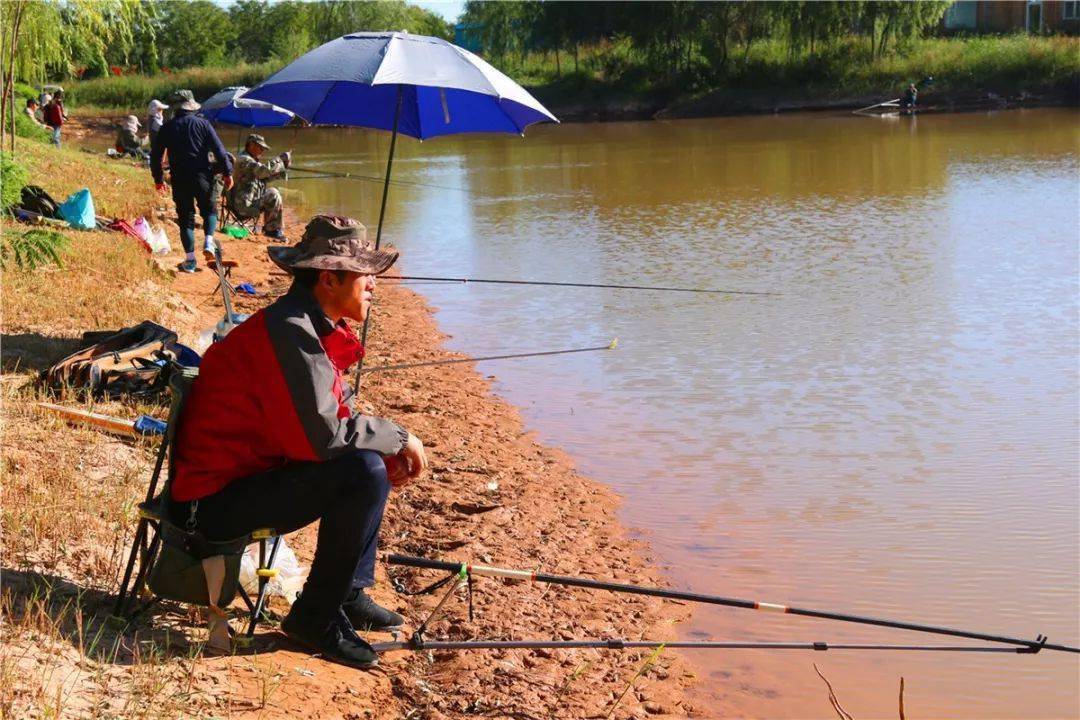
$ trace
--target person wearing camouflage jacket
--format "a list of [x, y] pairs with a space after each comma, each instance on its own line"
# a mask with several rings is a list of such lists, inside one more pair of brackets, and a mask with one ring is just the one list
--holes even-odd
[[284, 175], [291, 162], [291, 154], [286, 152], [265, 162], [260, 159], [269, 147], [261, 134], [250, 134], [244, 150], [236, 159], [234, 171], [234, 185], [228, 197], [230, 210], [241, 218], [254, 218], [263, 215], [263, 234], [279, 241], [286, 241], [282, 228], [283, 202], [280, 192], [275, 188], [267, 188], [267, 182]]

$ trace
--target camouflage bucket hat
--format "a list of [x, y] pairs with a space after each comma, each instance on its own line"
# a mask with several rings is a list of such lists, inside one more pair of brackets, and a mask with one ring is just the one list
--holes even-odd
[[264, 137], [261, 134], [253, 133], [248, 135], [248, 137], [246, 142], [255, 144], [261, 147], [266, 150], [268, 150], [270, 146], [267, 143]]
[[192, 91], [185, 89], [180, 89], [172, 92], [167, 99], [167, 105], [175, 110], [197, 111], [201, 108], [200, 104], [195, 101]]
[[376, 250], [367, 243], [365, 227], [352, 218], [324, 215], [316, 215], [306, 226], [303, 237], [297, 245], [289, 247], [269, 247], [268, 252], [272, 261], [287, 272], [303, 268], [352, 271], [365, 275], [377, 275], [386, 271], [397, 260], [398, 252], [394, 250]]

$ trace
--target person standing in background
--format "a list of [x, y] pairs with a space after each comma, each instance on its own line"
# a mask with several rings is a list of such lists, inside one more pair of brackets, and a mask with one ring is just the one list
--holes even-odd
[[57, 90], [45, 107], [43, 113], [45, 123], [52, 131], [51, 143], [59, 148], [61, 142], [61, 130], [62, 126], [68, 117], [63, 104], [63, 90]]
[[164, 194], [165, 188], [162, 160], [167, 151], [173, 196], [176, 206], [178, 223], [186, 258], [177, 268], [182, 272], [193, 273], [198, 270], [195, 258], [195, 221], [196, 203], [202, 217], [205, 236], [204, 251], [213, 253], [216, 249], [214, 234], [217, 224], [217, 203], [214, 174], [222, 174], [225, 190], [232, 188], [232, 161], [211, 123], [204, 118], [195, 114], [200, 107], [190, 90], [176, 90], [169, 98], [169, 105], [174, 108], [174, 117], [162, 125], [153, 142], [150, 161], [151, 170], [157, 191]]
[[167, 105], [156, 99], [152, 99], [149, 105], [146, 125], [149, 135], [149, 142], [152, 145], [160, 129], [165, 121], [163, 111], [169, 108]]

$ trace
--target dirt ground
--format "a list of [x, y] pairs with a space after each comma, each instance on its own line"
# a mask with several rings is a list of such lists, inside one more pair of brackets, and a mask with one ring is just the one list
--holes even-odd
[[[534, 718], [719, 717], [721, 708], [692, 708], [685, 691], [696, 681], [691, 667], [674, 652], [565, 650], [386, 653], [377, 671], [361, 672], [316, 659], [292, 647], [273, 627], [261, 627], [253, 647], [228, 657], [199, 656], [202, 621], [178, 608], [164, 608], [139, 628], [116, 634], [104, 622], [131, 526], [123, 527], [148, 478], [151, 446], [35, 419], [26, 368], [40, 367], [72, 343], [47, 319], [4, 329], [5, 337], [35, 338], [17, 345], [19, 368], [5, 347], [5, 473], [4, 650], [0, 665], [0, 717], [67, 717], [394, 718], [495, 717]], [[645, 548], [631, 540], [614, 515], [618, 500], [609, 489], [576, 473], [567, 456], [534, 441], [514, 407], [492, 394], [490, 383], [467, 364], [367, 374], [360, 400], [363, 412], [392, 417], [424, 441], [432, 464], [428, 476], [390, 497], [380, 550], [643, 584], [664, 584]], [[674, 601], [479, 578], [473, 587], [473, 621], [463, 594], [450, 602], [448, 616], [433, 625], [428, 637], [460, 639], [672, 639], [691, 608]], [[366, 362], [371, 366], [451, 357], [423, 298], [390, 280], [379, 282]], [[155, 261], [161, 269], [149, 294], [161, 301], [152, 316], [168, 320], [188, 344], [223, 315], [216, 275], [206, 269], [193, 275], [171, 273], [182, 254], [169, 203], [161, 199], [145, 212], [153, 222], [165, 222], [174, 252]], [[254, 284], [258, 297], [236, 296], [237, 311], [254, 312], [286, 289], [288, 281], [267, 258], [265, 237], [225, 240], [225, 257], [239, 262], [232, 280]], [[73, 532], [61, 517], [53, 522], [68, 529], [69, 547], [45, 551], [43, 540], [51, 537], [33, 511], [57, 490], [42, 468], [69, 479], [63, 497], [118, 510], [95, 512]], [[393, 591], [381, 562], [374, 598], [407, 617], [406, 637], [434, 606], [439, 595], [402, 596]], [[287, 538], [303, 562], [311, 559], [316, 530], [311, 526]], [[103, 130], [76, 125], [67, 136], [104, 147]], [[413, 588], [433, 581], [437, 573], [391, 570]], [[294, 241], [302, 234], [303, 220], [291, 212], [285, 230]], [[143, 410], [115, 403], [99, 410], [130, 417]], [[114, 645], [112, 655], [87, 651], [86, 638], [96, 633], [95, 646]], [[271, 607], [279, 617], [287, 607], [278, 599]], [[387, 634], [370, 634], [371, 642], [391, 639]], [[122, 276], [102, 281], [122, 286]]]

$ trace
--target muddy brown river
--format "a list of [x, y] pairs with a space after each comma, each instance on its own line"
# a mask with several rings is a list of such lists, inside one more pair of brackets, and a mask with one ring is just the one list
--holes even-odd
[[[399, 140], [394, 178], [424, 185], [392, 186], [384, 238], [404, 250], [404, 269], [413, 274], [707, 287], [774, 292], [773, 296], [692, 295], [641, 291], [419, 283], [412, 286], [431, 300], [452, 348], [477, 355], [598, 345], [618, 336], [617, 351], [480, 364], [544, 440], [571, 452], [583, 472], [622, 493], [624, 521], [647, 542], [674, 585], [701, 592], [952, 626], [1080, 644], [1080, 395], [1078, 391], [1078, 248], [1080, 244], [1080, 115], [1071, 110], [1044, 110], [881, 119], [825, 114], [534, 127], [526, 136]], [[691, 654], [701, 679], [699, 708], [777, 718], [832, 717], [825, 688], [811, 666], [815, 661], [855, 717], [897, 717], [898, 679], [905, 677], [908, 717], [1061, 718], [1080, 716], [1080, 659], [1074, 655], [958, 654], [739, 650]], [[734, 609], [702, 607], [680, 631], [686, 639], [934, 643], [935, 637]], [[362, 131], [271, 132], [276, 148], [295, 147], [297, 165], [381, 175], [389, 136]], [[284, 187], [311, 208], [355, 215], [375, 229], [381, 184], [295, 175]]]

